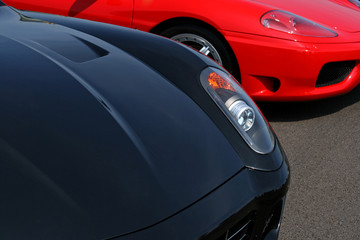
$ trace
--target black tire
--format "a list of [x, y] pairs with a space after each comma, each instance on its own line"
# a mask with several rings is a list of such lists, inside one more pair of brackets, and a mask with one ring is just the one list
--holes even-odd
[[163, 31], [158, 34], [175, 40], [176, 40], [193, 48], [203, 53], [211, 58], [221, 65], [226, 69], [235, 77], [240, 81], [240, 74], [238, 65], [235, 56], [227, 42], [222, 37], [220, 34], [205, 27], [197, 25], [191, 24], [184, 24], [180, 25], [174, 26]]

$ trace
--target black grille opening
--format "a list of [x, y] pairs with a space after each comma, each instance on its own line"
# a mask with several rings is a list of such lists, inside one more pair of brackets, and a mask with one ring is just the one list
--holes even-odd
[[238, 217], [232, 217], [230, 221], [228, 221], [220, 226], [209, 234], [208, 234], [199, 239], [204, 240], [250, 240], [252, 237], [254, 231], [255, 221], [255, 212], [251, 212], [245, 217], [239, 219]]
[[341, 62], [334, 62], [326, 63], [322, 68], [320, 72], [316, 83], [316, 87], [322, 87], [331, 85], [339, 83], [344, 80], [345, 80], [348, 75], [349, 77], [349, 75], [355, 66], [356, 61], [343, 61]]
[[252, 232], [253, 226], [255, 222], [251, 219], [247, 220], [249, 221], [244, 222], [240, 222], [235, 225], [228, 230], [227, 233], [226, 240], [246, 240], [250, 239]]
[[253, 230], [253, 229], [255, 222], [255, 214], [251, 213], [253, 214], [250, 214], [246, 217], [233, 224], [230, 228], [226, 229], [222, 235], [219, 237], [215, 239], [217, 240], [249, 240], [251, 237]]
[[281, 218], [284, 204], [284, 200], [282, 200], [275, 204], [275, 205], [270, 212], [265, 225], [264, 236], [266, 236], [271, 230], [275, 230], [279, 228], [281, 222]]

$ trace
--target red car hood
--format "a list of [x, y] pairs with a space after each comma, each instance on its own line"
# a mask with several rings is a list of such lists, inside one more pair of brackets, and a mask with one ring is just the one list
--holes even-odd
[[350, 8], [345, 4], [341, 1], [337, 0], [294, 0], [255, 0], [255, 2], [259, 2], [269, 6], [270, 8], [282, 10], [290, 12], [316, 22], [322, 25], [325, 25], [335, 30], [340, 30], [348, 32], [359, 32], [360, 30], [360, 12], [357, 10]]

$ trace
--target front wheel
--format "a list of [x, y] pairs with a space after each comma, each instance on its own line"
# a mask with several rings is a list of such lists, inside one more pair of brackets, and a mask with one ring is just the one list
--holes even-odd
[[227, 42], [220, 37], [215, 33], [207, 28], [201, 26], [189, 24], [184, 24], [169, 28], [161, 32], [160, 35], [167, 37], [187, 45], [209, 57], [225, 68], [233, 75], [239, 79], [239, 72], [237, 63], [236, 59]]

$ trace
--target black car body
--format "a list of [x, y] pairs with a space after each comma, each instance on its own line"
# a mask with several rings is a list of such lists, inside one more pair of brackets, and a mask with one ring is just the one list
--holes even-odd
[[0, 239], [229, 239], [239, 239], [240, 235], [252, 239], [277, 239], [285, 196], [289, 182], [289, 170], [285, 155], [275, 136], [271, 152], [263, 154], [255, 152], [245, 141], [200, 83], [201, 73], [210, 67], [223, 71], [216, 63], [193, 50], [167, 39], [138, 31], [101, 23], [31, 12], [21, 14], [0, 2], [0, 57], [1, 65], [0, 92]]

